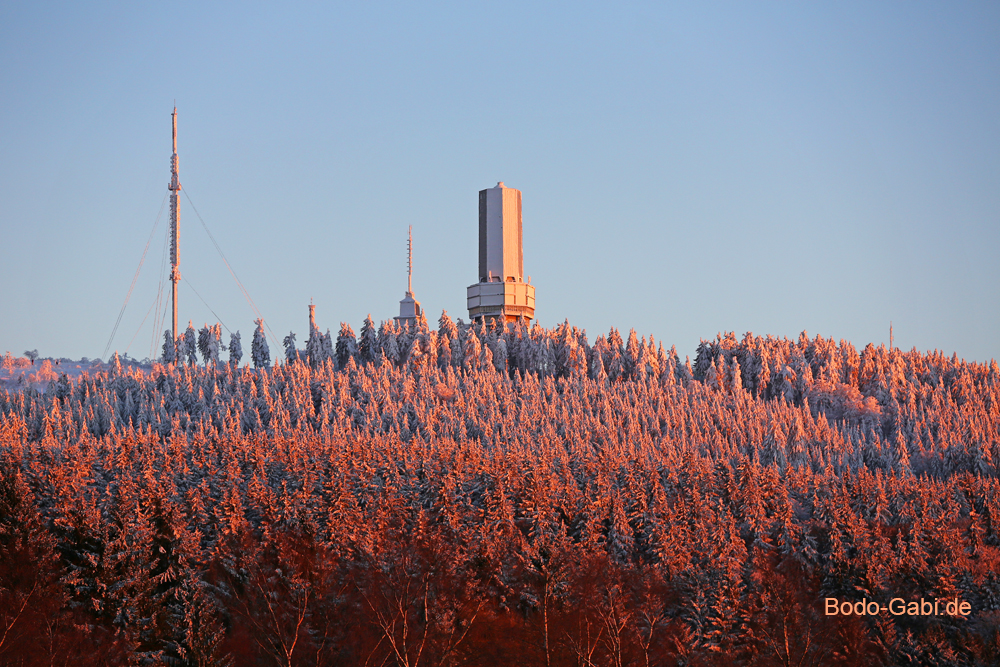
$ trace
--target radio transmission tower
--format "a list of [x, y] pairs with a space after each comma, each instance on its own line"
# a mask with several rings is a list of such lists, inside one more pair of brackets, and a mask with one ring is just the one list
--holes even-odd
[[167, 188], [171, 191], [170, 200], [170, 234], [171, 242], [170, 249], [171, 271], [170, 278], [172, 285], [172, 335], [176, 341], [178, 334], [178, 283], [181, 278], [179, 267], [179, 194], [181, 187], [179, 180], [179, 169], [177, 147], [177, 114], [176, 107], [173, 108], [172, 119], [173, 150], [171, 161], [171, 180]]
[[407, 290], [404, 299], [400, 301], [400, 316], [393, 318], [401, 325], [415, 325], [421, 314], [421, 307], [420, 302], [415, 300], [413, 296], [412, 277], [412, 226], [410, 226], [408, 234], [407, 251]]

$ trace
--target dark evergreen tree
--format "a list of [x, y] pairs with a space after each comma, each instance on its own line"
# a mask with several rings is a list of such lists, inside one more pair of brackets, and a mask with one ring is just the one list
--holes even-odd
[[286, 363], [290, 364], [296, 362], [299, 358], [298, 352], [295, 346], [296, 336], [293, 331], [283, 339], [283, 344], [285, 351]]
[[162, 348], [163, 355], [162, 356], [163, 362], [167, 364], [172, 364], [176, 362], [177, 356], [177, 346], [170, 330], [168, 329], [164, 331], [164, 342]]
[[342, 321], [335, 347], [338, 368], [346, 368], [349, 359], [357, 359], [358, 352], [357, 343], [354, 331], [348, 323]]
[[369, 364], [374, 363], [379, 355], [379, 349], [376, 330], [370, 313], [366, 318], [362, 327], [359, 345], [359, 351], [360, 359], [363, 364]]
[[229, 364], [236, 368], [243, 356], [243, 353], [241, 343], [241, 337], [238, 330], [231, 334], [229, 348]]
[[446, 310], [442, 310], [442, 313], [439, 319], [438, 337], [446, 337], [450, 340], [455, 340], [458, 336], [458, 330], [455, 324], [448, 315]]
[[269, 348], [263, 326], [263, 319], [257, 319], [251, 351], [253, 363], [255, 368], [270, 368], [270, 355]]
[[184, 334], [184, 352], [188, 365], [193, 366], [197, 364], [198, 340], [198, 336], [190, 320], [189, 324]]
[[314, 368], [320, 367], [325, 359], [323, 341], [323, 335], [315, 323], [311, 321], [309, 334], [306, 342], [305, 351], [306, 360]]
[[377, 342], [382, 357], [395, 367], [399, 364], [400, 356], [397, 341], [397, 336], [393, 325], [387, 322], [382, 322], [379, 330]]

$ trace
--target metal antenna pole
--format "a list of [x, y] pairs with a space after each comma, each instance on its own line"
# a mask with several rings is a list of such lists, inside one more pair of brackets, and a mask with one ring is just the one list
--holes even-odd
[[412, 296], [412, 225], [409, 226], [408, 243], [408, 281], [407, 296]]
[[172, 116], [173, 149], [171, 161], [171, 180], [167, 188], [171, 191], [170, 200], [170, 224], [171, 246], [170, 250], [171, 270], [170, 279], [172, 283], [172, 335], [176, 341], [178, 334], [178, 283], [181, 278], [179, 267], [179, 194], [181, 187], [179, 180], [179, 169], [177, 149], [177, 112], [175, 106]]

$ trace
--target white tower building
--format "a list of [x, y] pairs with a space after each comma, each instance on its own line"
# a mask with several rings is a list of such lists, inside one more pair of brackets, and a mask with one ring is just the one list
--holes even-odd
[[412, 227], [410, 225], [408, 239], [408, 285], [404, 300], [400, 300], [400, 315], [394, 319], [401, 325], [409, 324], [414, 325], [421, 315], [421, 307], [420, 302], [415, 300], [413, 296], [412, 283]]
[[467, 287], [467, 306], [472, 320], [501, 318], [505, 322], [534, 319], [535, 294], [534, 287], [523, 280], [523, 264], [521, 194], [519, 190], [505, 187], [504, 182], [499, 182], [496, 187], [479, 191], [479, 283]]

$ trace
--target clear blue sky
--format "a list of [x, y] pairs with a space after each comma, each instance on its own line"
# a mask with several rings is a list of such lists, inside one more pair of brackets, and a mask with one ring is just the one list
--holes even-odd
[[[682, 356], [721, 330], [794, 337], [802, 330], [864, 344], [886, 342], [892, 320], [898, 347], [942, 350], [982, 362], [1000, 355], [1000, 3], [647, 3], [420, 3], [394, 4], [3, 3], [0, 8], [0, 352], [37, 348], [42, 356], [101, 356], [161, 204], [169, 177], [170, 111], [177, 100], [182, 184], [275, 332], [307, 334], [307, 304], [313, 298], [322, 329], [393, 317], [405, 289], [405, 229], [414, 225], [416, 295], [435, 322], [442, 309], [465, 318], [465, 287], [477, 279], [477, 191], [501, 180], [523, 192], [525, 270], [536, 287], [538, 320], [549, 327], [567, 318], [594, 339], [613, 325], [677, 345]], [[251, 337], [253, 316], [183, 197], [181, 272], [229, 328]], [[153, 315], [139, 326], [157, 296], [166, 219], [165, 212], [112, 348], [140, 357], [150, 354]], [[183, 282], [180, 319], [200, 325], [217, 319]]]

